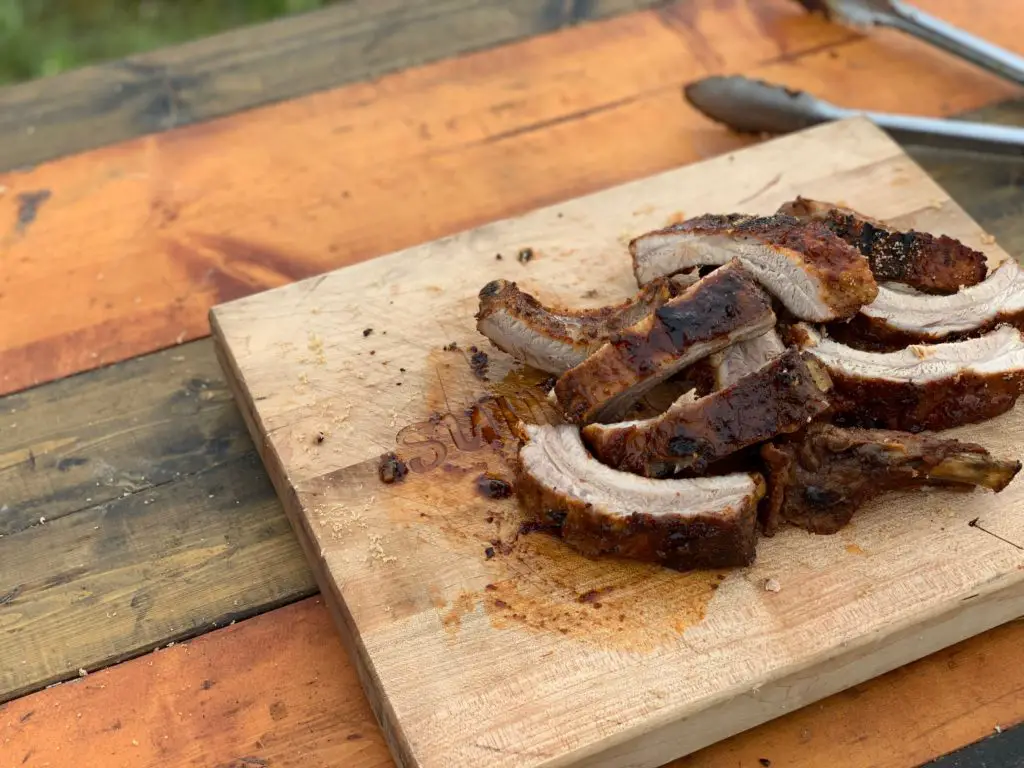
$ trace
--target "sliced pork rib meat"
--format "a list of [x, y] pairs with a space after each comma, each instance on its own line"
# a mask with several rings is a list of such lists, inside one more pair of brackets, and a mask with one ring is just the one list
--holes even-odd
[[953, 341], [976, 336], [1002, 324], [1024, 328], [1024, 271], [1015, 260], [1007, 260], [999, 266], [982, 283], [961, 289], [957, 294], [941, 296], [894, 290], [882, 285], [873, 304], [865, 306], [851, 321], [828, 324], [829, 335], [859, 348], [879, 350], [894, 350], [913, 344]]
[[932, 345], [917, 345], [895, 352], [882, 353], [855, 349], [822, 335], [806, 323], [792, 327], [791, 337], [825, 366], [832, 380], [832, 420], [839, 425], [914, 431], [945, 429], [992, 418], [1011, 409], [1024, 388], [1024, 336], [1014, 327], [1002, 326], [976, 339]]
[[634, 273], [639, 284], [644, 285], [654, 279], [697, 266], [724, 264], [735, 258], [798, 319], [820, 322], [850, 317], [863, 305], [874, 300], [877, 290], [867, 259], [855, 248], [838, 237], [822, 221], [806, 221], [778, 214], [766, 217], [731, 214], [702, 216], [637, 237], [630, 244]]
[[827, 220], [833, 212], [856, 217], [861, 221], [872, 226], [883, 229], [889, 227], [886, 223], [876, 218], [872, 218], [839, 204], [811, 199], [798, 195], [794, 200], [788, 201], [779, 206], [776, 213], [787, 215], [802, 219], [812, 219]]
[[690, 364], [735, 342], [764, 333], [774, 325], [775, 317], [769, 298], [737, 259], [696, 283], [640, 321], [617, 334], [582, 363], [564, 373], [553, 388], [559, 405], [569, 420], [579, 423], [616, 421], [650, 389]]
[[772, 329], [762, 335], [733, 344], [696, 363], [686, 371], [686, 376], [694, 385], [697, 396], [704, 396], [734, 383], [786, 352], [786, 347], [776, 331]]
[[913, 231], [898, 231], [874, 219], [869, 218], [847, 208], [799, 197], [779, 207], [778, 212], [806, 220], [822, 221], [836, 235], [859, 250], [868, 260], [876, 280], [904, 283], [924, 292], [935, 293], [953, 293], [963, 286], [974, 285], [985, 279], [987, 272], [985, 255], [952, 238]]
[[793, 348], [729, 386], [697, 400], [682, 398], [661, 415], [650, 419], [612, 424], [590, 424], [583, 428], [582, 435], [585, 443], [597, 459], [613, 468], [650, 477], [666, 477], [679, 473], [703, 475], [710, 465], [752, 445], [804, 428], [811, 420], [829, 409], [829, 401], [824, 394], [830, 387], [828, 376], [814, 358]]
[[913, 488], [931, 484], [986, 488], [998, 492], [1007, 486], [1021, 469], [1021, 461], [994, 459], [982, 446], [930, 435], [916, 435], [888, 430], [846, 429], [816, 422], [798, 436], [764, 445], [760, 451], [769, 471], [769, 498], [764, 523], [765, 535], [772, 535], [783, 521], [820, 534], [835, 533], [847, 524], [859, 506], [888, 491]]
[[542, 527], [558, 532], [565, 542], [587, 556], [609, 555], [656, 563], [679, 570], [749, 565], [755, 556], [757, 504], [766, 492], [763, 477], [757, 473], [738, 473], [714, 477], [673, 480], [655, 480], [615, 470], [596, 461], [584, 448], [578, 428], [571, 425], [549, 426], [524, 425], [528, 439], [519, 450], [516, 489], [521, 504]]
[[496, 280], [485, 285], [479, 294], [479, 310], [476, 315], [477, 329], [501, 350], [534, 367], [550, 373], [559, 374], [581, 363], [613, 334], [638, 322], [678, 293], [669, 278], [647, 284], [636, 297], [618, 305], [587, 310], [548, 309], [531, 295], [521, 290], [514, 281]]

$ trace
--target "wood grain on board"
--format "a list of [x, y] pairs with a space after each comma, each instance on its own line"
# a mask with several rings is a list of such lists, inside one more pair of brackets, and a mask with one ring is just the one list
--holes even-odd
[[[945, 115], [990, 103], [1013, 92], [1004, 82], [897, 33], [879, 31], [864, 39], [806, 14], [791, 0], [721, 2], [682, 0], [663, 9], [634, 13], [278, 104], [96, 150], [26, 171], [0, 174], [0, 257], [9, 266], [0, 277], [0, 392], [8, 392], [207, 334], [208, 306], [499, 218], [725, 151], [747, 141], [711, 125], [682, 101], [680, 84], [711, 72], [742, 71], [834, 96], [851, 105]], [[1009, 12], [996, 0], [986, 0], [984, 12], [967, 0], [934, 0], [945, 17], [1005, 45], [1024, 37], [1024, 12]]]
[[[507, 474], [512, 456], [492, 448], [470, 424], [468, 408], [514, 445], [483, 397], [501, 394], [527, 420], [550, 419], [543, 393], [507, 357], [494, 352], [486, 381], [472, 375], [464, 350], [481, 341], [472, 322], [478, 288], [497, 277], [513, 278], [543, 301], [565, 306], [609, 303], [635, 292], [624, 242], [697, 206], [714, 211], [769, 212], [794, 195], [836, 200], [902, 226], [955, 236], [998, 261], [1008, 257], [886, 134], [860, 119], [824, 126], [486, 226], [213, 308], [214, 331], [228, 374], [265, 463], [325, 593], [391, 748], [400, 763], [426, 767], [453, 761], [502, 765], [656, 766], [1016, 617], [1024, 610], [1024, 556], [1011, 541], [1024, 539], [1024, 486], [1013, 484], [1004, 493], [950, 497], [925, 493], [894, 495], [867, 508], [841, 535], [823, 538], [792, 529], [760, 544], [758, 562], [749, 569], [681, 574], [651, 566], [582, 558], [548, 536], [520, 536], [517, 503], [480, 498], [474, 480], [485, 470]], [[956, 431], [1002, 454], [1016, 455], [1024, 435], [1024, 418], [1019, 409], [993, 422]], [[377, 456], [397, 444], [412, 472], [400, 483], [385, 486], [377, 478]], [[979, 515], [1002, 540], [967, 525]], [[511, 257], [526, 247], [536, 255], [526, 265]], [[763, 590], [768, 576], [784, 585], [778, 594]]]
[[[167, 765], [238, 766], [270, 765], [274, 768], [391, 768], [393, 761], [321, 599], [313, 598], [17, 701], [0, 708], [0, 750], [26, 768], [162, 768]], [[1024, 623], [1012, 622], [935, 654], [669, 764], [667, 768], [759, 768], [761, 758], [788, 768], [818, 768], [826, 764], [848, 768], [909, 768], [1014, 723], [1024, 710], [1024, 690], [1015, 676]]]
[[0, 89], [0, 171], [32, 165], [67, 154], [221, 116], [435, 60], [654, 5], [660, 0], [602, 0], [584, 3], [542, 0], [460, 0], [438, 3], [433, 0], [343, 0], [323, 10], [290, 16], [271, 23], [249, 26], [207, 38]]
[[0, 399], [0, 627], [0, 658], [14, 662], [0, 664], [0, 702], [77, 675], [79, 669], [92, 670], [314, 593], [314, 582], [240, 417], [207, 339]]

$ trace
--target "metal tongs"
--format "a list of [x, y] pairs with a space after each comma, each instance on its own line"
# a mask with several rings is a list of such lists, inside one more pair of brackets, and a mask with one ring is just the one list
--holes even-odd
[[[704, 114], [737, 130], [751, 132], [783, 133], [825, 122], [859, 115], [868, 118], [899, 140], [946, 148], [971, 150], [1005, 155], [1024, 156], [1024, 128], [983, 123], [846, 109], [802, 92], [740, 76], [715, 76], [685, 86], [684, 93], [689, 102]], [[1024, 85], [1024, 58], [970, 34], [898, 0], [796, 0], [810, 11], [823, 12], [830, 21], [861, 29], [876, 26], [886, 26], [905, 32], [1019, 85]]]

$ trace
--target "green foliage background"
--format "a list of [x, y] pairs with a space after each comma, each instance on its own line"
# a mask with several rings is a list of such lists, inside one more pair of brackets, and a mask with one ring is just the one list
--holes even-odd
[[247, 24], [269, 20], [282, 15], [316, 9], [338, 0], [0, 0], [0, 85], [22, 81], [197, 38]]

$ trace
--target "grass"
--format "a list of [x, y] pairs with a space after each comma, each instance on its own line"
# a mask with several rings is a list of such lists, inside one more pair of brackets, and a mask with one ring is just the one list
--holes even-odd
[[0, 0], [0, 85], [19, 82], [198, 38], [244, 25], [270, 20], [283, 15], [320, 8], [338, 0]]

